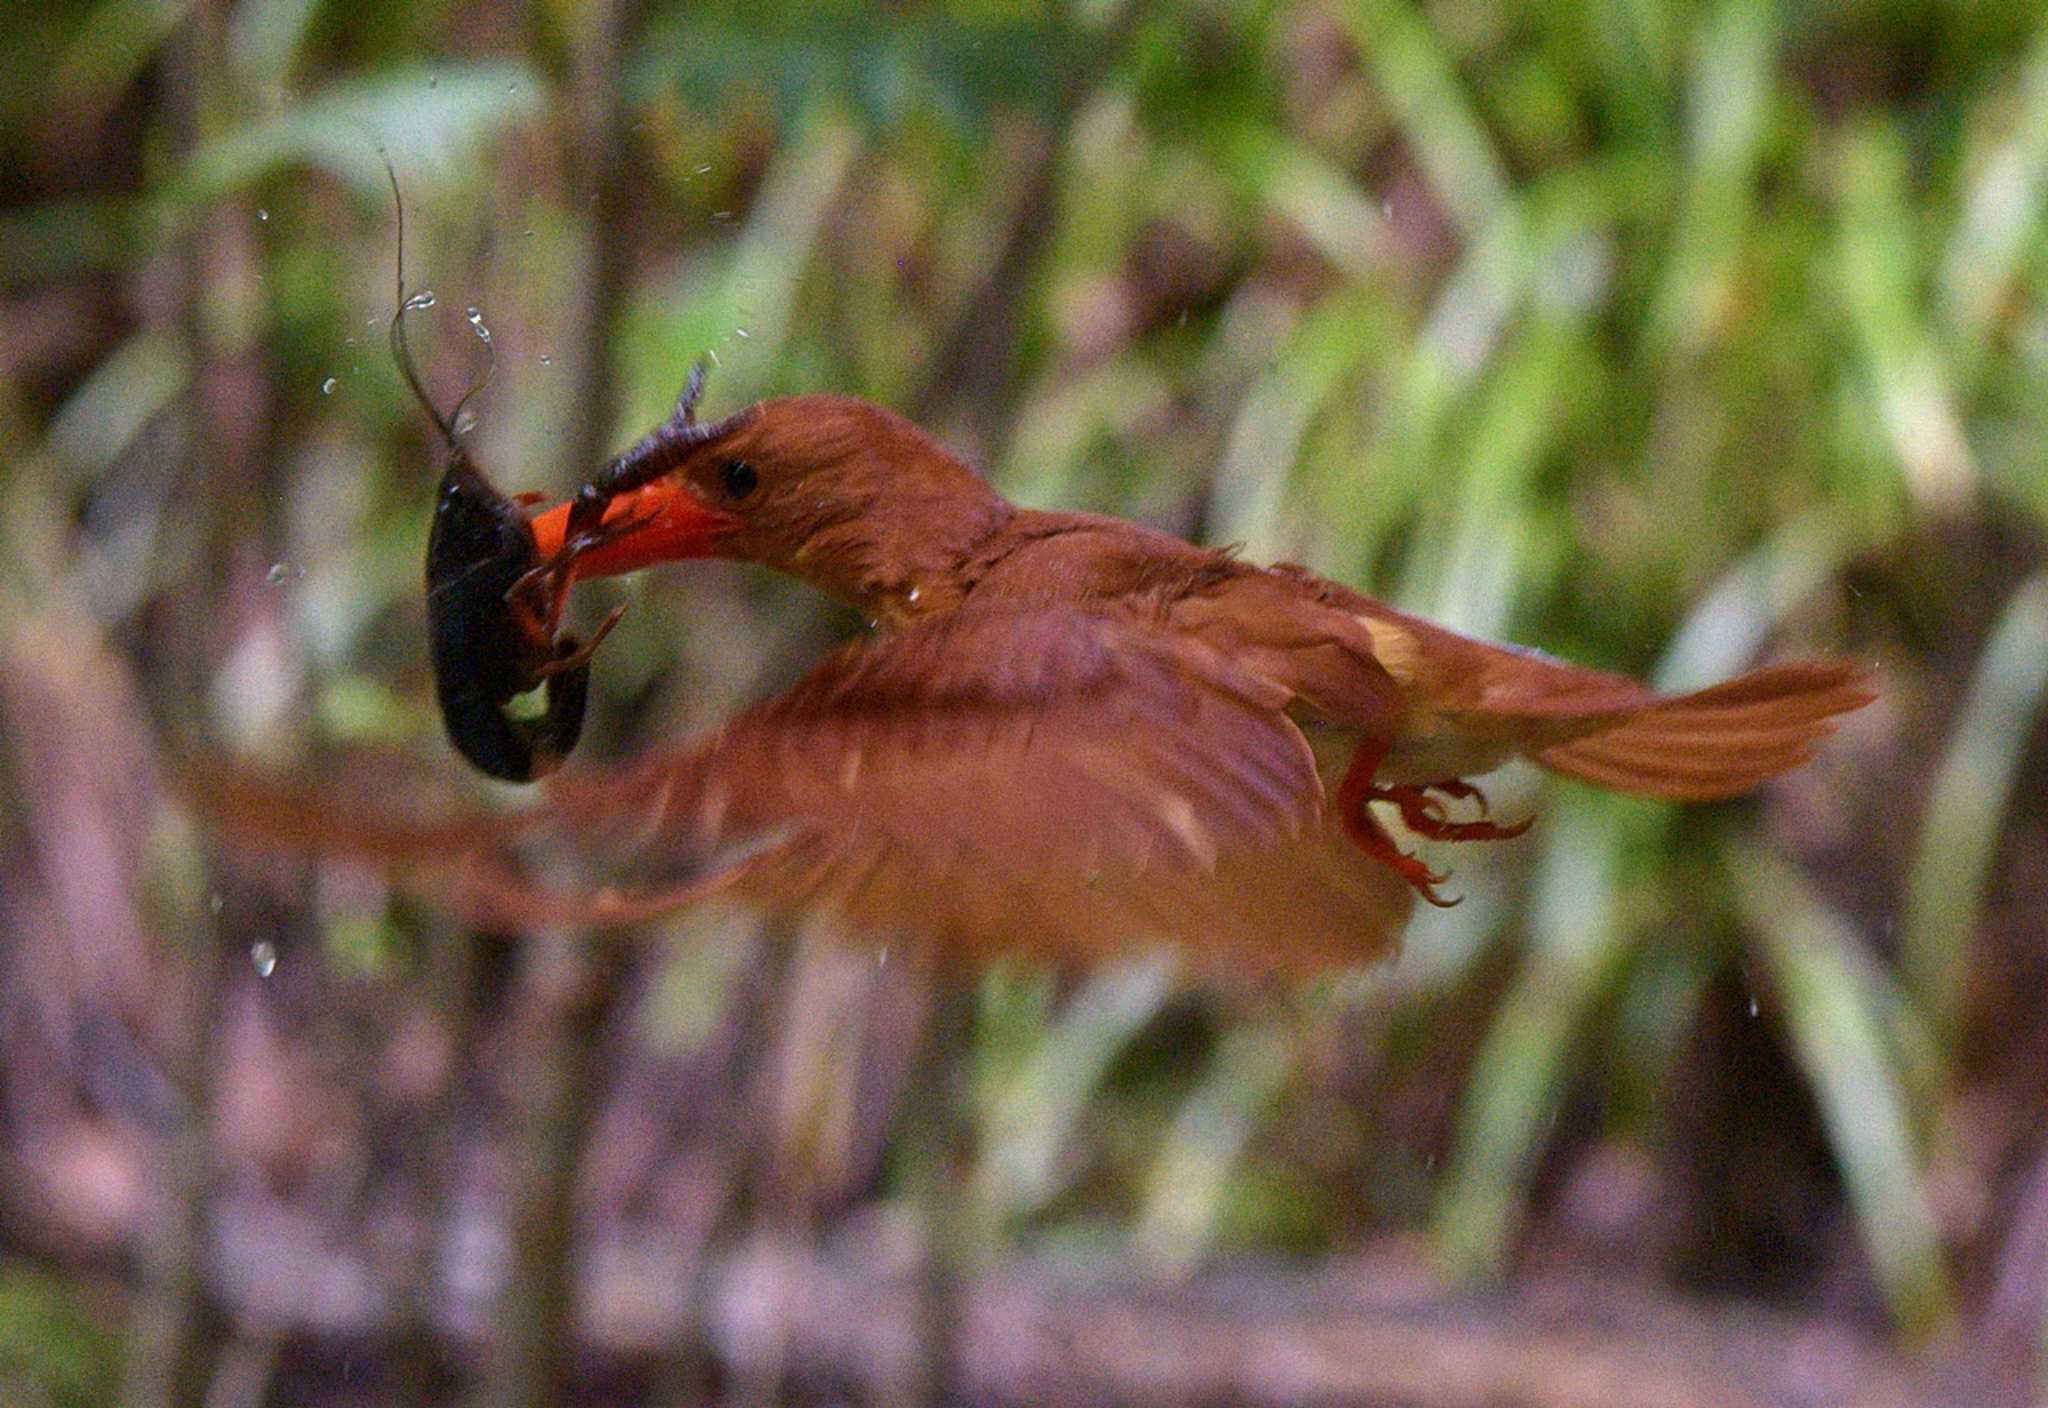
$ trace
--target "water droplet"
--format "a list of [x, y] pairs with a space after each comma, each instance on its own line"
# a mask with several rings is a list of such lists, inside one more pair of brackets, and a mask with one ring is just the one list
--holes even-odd
[[476, 423], [476, 417], [473, 411], [464, 408], [458, 415], [452, 428], [458, 436], [466, 434], [473, 429]]
[[1759, 1017], [1759, 1000], [1753, 995], [1749, 998], [1748, 1005], [1748, 1014], [1753, 1019]]
[[290, 570], [284, 562], [278, 562], [271, 566], [266, 575], [267, 582], [273, 586], [282, 585], [290, 575]]
[[741, 339], [748, 339], [751, 335], [748, 329], [741, 327], [735, 328], [735, 335]]
[[476, 306], [471, 306], [466, 309], [465, 317], [481, 340], [488, 344], [492, 341], [491, 332], [485, 324], [480, 310]]
[[259, 222], [267, 222], [270, 218], [267, 208], [259, 208], [256, 213]]
[[423, 289], [405, 300], [401, 311], [420, 311], [434, 307], [438, 301], [436, 295], [430, 290]]
[[338, 387], [338, 379], [330, 376], [321, 383], [321, 394], [331, 396]]
[[921, 598], [921, 589], [916, 586], [912, 586], [907, 593], [907, 600], [912, 603], [916, 603]]
[[277, 967], [278, 955], [274, 944], [267, 941], [257, 941], [250, 946], [250, 958], [257, 975], [262, 978], [270, 978]]
[[217, 890], [210, 893], [208, 903], [209, 912], [213, 915], [218, 916], [223, 912], [225, 901], [223, 893]]
[[539, 357], [539, 364], [544, 367], [551, 366], [553, 361], [550, 355], [544, 354]]

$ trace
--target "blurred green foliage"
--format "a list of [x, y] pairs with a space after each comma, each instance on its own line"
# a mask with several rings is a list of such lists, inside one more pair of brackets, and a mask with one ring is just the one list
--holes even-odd
[[[1459, 627], [1691, 686], [1778, 649], [1858, 649], [1885, 661], [1889, 697], [1769, 805], [1689, 813], [1550, 787], [1535, 842], [1454, 858], [1465, 905], [1419, 924], [1400, 963], [1283, 1005], [1189, 1018], [1166, 966], [1096, 974], [1060, 1000], [1041, 975], [1002, 971], [983, 989], [978, 1194], [1001, 1233], [1057, 1246], [1096, 1232], [1169, 1269], [1233, 1246], [1332, 1247], [1370, 1227], [1428, 1227], [1458, 1265], [1503, 1267], [1563, 1146], [1687, 1149], [1680, 1104], [1716, 1048], [1695, 1037], [1729, 974], [1751, 987], [1752, 1034], [1801, 1072], [1879, 1288], [1909, 1333], [1939, 1328], [1953, 1299], [1928, 1169], [1971, 1156], [1952, 1142], [1969, 1049], [2000, 1048], [1971, 1002], [2007, 819], [2043, 815], [2020, 778], [2045, 682], [2039, 550], [2048, 501], [2048, 36], [2036, 6], [1649, 1], [1515, 7], [1446, 3], [959, 4], [652, 6], [623, 73], [641, 179], [625, 308], [610, 347], [627, 437], [660, 415], [696, 355], [714, 355], [713, 403], [826, 387], [917, 407], [1023, 500], [1120, 511], [1313, 565]], [[384, 351], [396, 248], [380, 153], [390, 151], [408, 199], [411, 279], [441, 297], [425, 360], [445, 405], [481, 364], [462, 309], [492, 328], [496, 376], [475, 402], [477, 454], [509, 487], [563, 489], [564, 350], [550, 340], [594, 232], [566, 203], [559, 86], [578, 6], [559, 0], [509, 21], [488, 6], [254, 0], [233, 9], [207, 92], [180, 95], [160, 52], [186, 8], [156, 0], [9, 7], [0, 91], [0, 285], [15, 308], [83, 308], [67, 337], [16, 319], [0, 388], [9, 516], [63, 528], [6, 548], [0, 598], [18, 610], [55, 592], [152, 670], [151, 601], [194, 566], [153, 425], [193, 374], [192, 331], [164, 313], [167, 250], [225, 211], [234, 237], [210, 251], [199, 337], [254, 362], [267, 443], [241, 545], [260, 588], [235, 606], [288, 641], [261, 699], [229, 658], [215, 673], [206, 727], [277, 757], [366, 738], [407, 740], [438, 769], [416, 603], [430, 450]], [[649, 589], [610, 648], [599, 748], [716, 719], [822, 635], [778, 586], [728, 576]], [[1003, 334], [943, 385], [932, 371], [984, 327]], [[1026, 249], [1014, 284], [987, 288], [999, 250]], [[1996, 972], [2041, 975], [2040, 933]], [[1530, 777], [1500, 781], [1510, 812], [1539, 805]]]
[[118, 1341], [103, 1312], [87, 1304], [87, 1298], [58, 1276], [11, 1259], [0, 1262], [0, 1388], [12, 1402], [49, 1404], [56, 1408], [75, 1408], [110, 1401], [119, 1365]]

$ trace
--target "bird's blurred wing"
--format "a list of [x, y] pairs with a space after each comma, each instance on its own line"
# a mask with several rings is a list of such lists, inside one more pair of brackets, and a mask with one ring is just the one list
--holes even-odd
[[[333, 794], [219, 777], [185, 789], [244, 836], [286, 849], [350, 855], [407, 877], [413, 888], [476, 920], [510, 924], [631, 922], [716, 892], [783, 914], [827, 912], [853, 937], [929, 941], [973, 957], [1012, 951], [1083, 961], [1151, 942], [1177, 943], [1216, 967], [1299, 970], [1373, 958], [1393, 946], [1413, 899], [1395, 875], [1354, 852], [1326, 819], [1312, 751], [1284, 711], [1289, 693], [1207, 647], [1123, 615], [1008, 603], [967, 609], [835, 652], [789, 691], [684, 746], [614, 770], [558, 773], [538, 806], [498, 815], [412, 821]], [[575, 853], [612, 884], [572, 894], [533, 884], [515, 852]]]
[[1289, 693], [1203, 645], [1116, 614], [1010, 603], [968, 608], [837, 652], [786, 693], [742, 715], [715, 736], [609, 776], [565, 776], [550, 795], [563, 816], [638, 826], [636, 881], [665, 887], [701, 871], [705, 855], [769, 847], [729, 889], [768, 907], [833, 910], [857, 932], [922, 933], [956, 947], [1084, 957], [1152, 939], [1229, 952], [1297, 943], [1358, 958], [1383, 950], [1407, 913], [1406, 897], [1355, 854], [1334, 864], [1323, 839], [1322, 793], [1310, 747], [1284, 712]]

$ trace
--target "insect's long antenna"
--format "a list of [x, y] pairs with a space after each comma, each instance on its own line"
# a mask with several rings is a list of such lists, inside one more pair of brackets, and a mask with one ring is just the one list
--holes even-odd
[[[431, 305], [429, 296], [408, 297], [404, 269], [404, 210], [398, 179], [388, 153], [380, 150], [394, 200], [397, 239], [395, 309], [389, 331], [389, 342], [394, 359], [407, 385], [438, 431], [451, 452], [459, 452], [460, 446], [453, 419], [443, 416], [422, 384], [406, 337], [405, 318], [408, 313]], [[463, 403], [459, 402], [457, 408], [458, 415]]]
[[476, 311], [471, 309], [471, 320], [487, 350], [487, 361], [483, 374], [465, 390], [450, 413], [450, 420], [454, 433], [459, 435], [463, 425], [463, 415], [470, 401], [488, 386], [495, 373], [496, 357], [495, 344]]

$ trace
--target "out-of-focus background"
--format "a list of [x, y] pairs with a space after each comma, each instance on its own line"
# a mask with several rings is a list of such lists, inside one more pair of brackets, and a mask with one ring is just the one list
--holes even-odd
[[[0, 1399], [26, 1405], [777, 1402], [2032, 1403], [2048, 1384], [2048, 761], [2041, 720], [2048, 642], [2048, 30], [2034, 5], [1602, 0], [1593, 3], [543, 4], [46, 0], [0, 7], [0, 1314]], [[712, 412], [783, 391], [857, 392], [912, 413], [1025, 502], [1111, 511], [1319, 569], [1454, 625], [1682, 686], [1800, 651], [1876, 660], [1885, 689], [1810, 766], [1744, 803], [1677, 810], [1508, 773], [1490, 784], [1529, 839], [1450, 855], [1463, 905], [1418, 921], [1398, 962], [1298, 989], [1197, 983], [1161, 953], [1095, 972], [949, 974], [709, 911], [628, 936], [476, 934], [345, 868], [240, 864], [165, 800], [162, 764], [206, 744], [306, 778], [394, 759], [388, 797], [481, 793], [440, 738], [425, 667], [420, 570], [437, 450], [386, 349], [398, 246], [383, 153], [403, 185], [415, 348], [443, 407], [480, 378], [469, 443], [505, 488], [560, 494], [665, 412], [693, 359], [710, 354]], [[632, 605], [600, 660], [588, 756], [622, 758], [772, 690], [859, 622], [757, 572], [706, 563], [580, 600]]]

